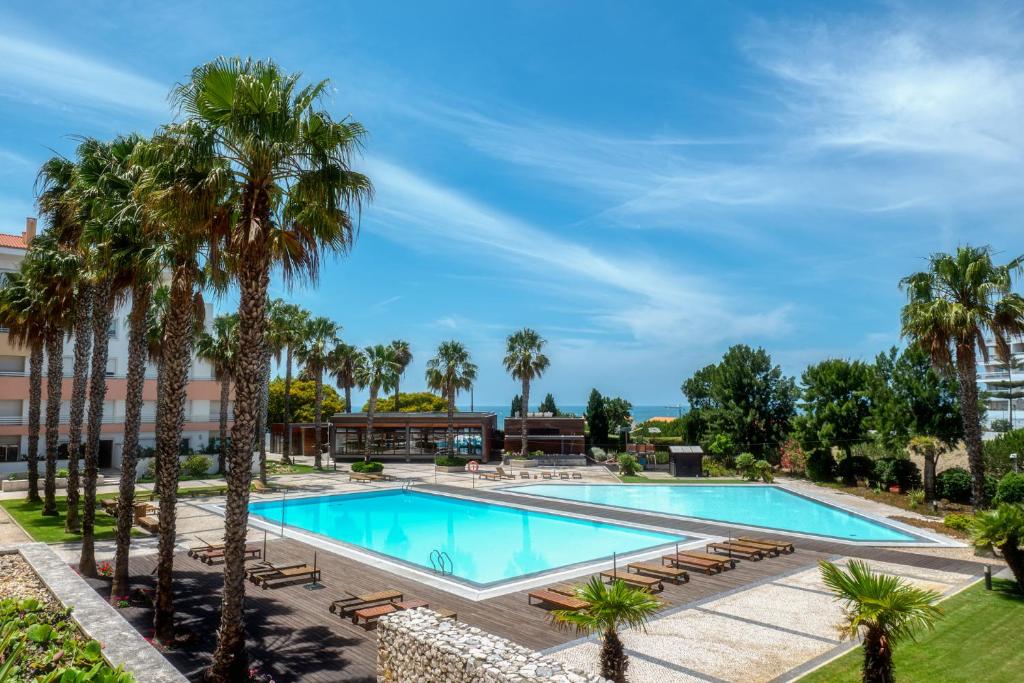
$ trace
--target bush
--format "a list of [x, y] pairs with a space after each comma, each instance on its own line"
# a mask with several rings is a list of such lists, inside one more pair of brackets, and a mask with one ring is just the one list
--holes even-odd
[[970, 503], [972, 495], [972, 479], [970, 474], [965, 468], [955, 467], [946, 470], [936, 476], [936, 493], [938, 498], [957, 503]]
[[1008, 472], [998, 483], [996, 495], [994, 497], [994, 502], [998, 504], [1007, 503], [1024, 503], [1024, 474], [1012, 472]]
[[703, 475], [706, 477], [720, 477], [727, 476], [730, 472], [721, 464], [712, 460], [705, 460], [703, 463]]
[[995, 419], [990, 424], [990, 429], [995, 432], [1005, 433], [1006, 432], [1011, 431], [1011, 425], [1008, 419]]
[[907, 458], [898, 458], [886, 457], [875, 462], [873, 471], [869, 480], [871, 484], [885, 488], [889, 488], [897, 485], [901, 491], [908, 491], [912, 489], [921, 488], [922, 482], [920, 471], [916, 464]]
[[860, 480], [865, 480], [871, 478], [875, 463], [871, 458], [863, 455], [850, 455], [839, 462], [837, 466], [837, 473], [841, 478], [843, 483], [848, 486], [857, 486]]
[[735, 448], [731, 439], [727, 434], [717, 434], [710, 442], [704, 450], [717, 462], [720, 464], [728, 466], [732, 458]]
[[995, 438], [983, 442], [983, 454], [985, 461], [985, 468], [987, 472], [992, 472], [997, 478], [1012, 470], [1012, 463], [1009, 456], [1012, 452], [1024, 455], [1024, 429], [1018, 429], [1001, 434]]
[[755, 462], [753, 466], [754, 478], [759, 478], [766, 483], [771, 483], [774, 479], [774, 475], [772, 465], [767, 461], [762, 459]]
[[655, 462], [661, 465], [668, 464], [669, 460], [669, 456], [668, 452], [663, 452], [659, 451], [655, 453]]
[[925, 502], [925, 492], [921, 489], [913, 489], [907, 493], [909, 505], [912, 508], [916, 508]]
[[440, 456], [435, 459], [435, 465], [443, 467], [464, 467], [469, 461], [465, 458], [454, 456]]
[[378, 461], [358, 461], [351, 464], [351, 471], [359, 473], [380, 473], [384, 468], [383, 462]]
[[741, 476], [749, 480], [754, 480], [758, 477], [755, 471], [755, 457], [750, 453], [745, 452], [736, 457], [736, 469]]
[[191, 455], [182, 463], [181, 468], [184, 474], [193, 477], [199, 477], [207, 473], [211, 465], [210, 461], [204, 456], [200, 455]]
[[944, 525], [952, 529], [964, 532], [969, 532], [972, 526], [973, 519], [972, 515], [956, 513], [952, 513], [947, 515], [946, 515], [943, 521]]
[[592, 447], [590, 450], [591, 457], [598, 462], [604, 462], [608, 460], [608, 455], [604, 449], [597, 447]]
[[536, 450], [529, 453], [529, 457], [532, 459], [537, 459], [545, 457], [546, 453], [542, 450]]
[[623, 454], [618, 457], [618, 461], [620, 474], [627, 476], [635, 476], [639, 471], [639, 462], [635, 457], [629, 454]]
[[68, 469], [64, 468], [59, 468], [56, 472], [56, 478], [66, 478], [70, 475]]
[[806, 466], [807, 475], [812, 481], [829, 482], [834, 480], [836, 464], [835, 460], [829, 451], [824, 449], [819, 449], [814, 451], [808, 456]]

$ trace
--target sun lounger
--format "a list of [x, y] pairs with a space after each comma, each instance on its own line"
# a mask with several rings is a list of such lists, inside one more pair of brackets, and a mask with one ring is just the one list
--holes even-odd
[[199, 539], [204, 544], [199, 546], [190, 547], [186, 554], [190, 557], [194, 557], [201, 552], [219, 549], [224, 549], [224, 543], [213, 544], [207, 543]]
[[667, 565], [701, 570], [708, 574], [719, 573], [735, 566], [735, 561], [730, 558], [702, 553], [682, 553], [662, 556], [662, 562]]
[[565, 480], [569, 480], [570, 476], [568, 472], [560, 472], [558, 473], [559, 479]]
[[583, 477], [582, 473], [578, 472], [572, 472], [571, 474], [571, 478], [574, 479], [583, 479]]
[[545, 479], [552, 479], [553, 477], [553, 473], [551, 472], [546, 471], [541, 473], [542, 478]]
[[372, 482], [377, 480], [377, 479], [368, 474], [354, 472], [350, 472], [349, 481], [352, 482], [358, 482], [367, 483]]
[[711, 543], [707, 545], [708, 551], [724, 552], [730, 555], [736, 555], [751, 560], [760, 560], [764, 558], [765, 554], [763, 550], [753, 547], [732, 542], [721, 542], [717, 543]]
[[761, 546], [769, 546], [774, 548], [781, 552], [790, 553], [795, 552], [795, 547], [791, 542], [767, 538], [738, 537], [738, 541], [748, 545], [752, 545], [756, 547]]
[[601, 572], [601, 576], [611, 582], [617, 580], [637, 588], [650, 592], [657, 590], [660, 591], [664, 589], [662, 578], [644, 576], [636, 574], [609, 571]]
[[305, 563], [299, 563], [287, 565], [275, 565], [270, 563], [262, 562], [250, 567], [246, 570], [246, 578], [255, 583], [253, 577], [262, 574], [272, 574], [281, 570], [302, 567], [306, 566]]
[[547, 590], [552, 592], [574, 597], [578, 595], [577, 585], [566, 583], [551, 585], [547, 587]]
[[521, 470], [520, 473], [520, 478], [523, 479], [530, 479], [531, 477], [529, 472], [525, 470]]
[[375, 606], [358, 609], [352, 612], [352, 623], [359, 626], [362, 621], [362, 625], [367, 628], [375, 623], [382, 616], [392, 613], [396, 611], [420, 608], [429, 608], [429, 604], [422, 600], [413, 599], [413, 600], [389, 603]]
[[265, 589], [278, 587], [299, 581], [304, 579], [308, 579], [312, 582], [319, 581], [321, 573], [319, 569], [315, 569], [306, 565], [284, 569], [283, 567], [277, 571], [270, 573], [257, 574], [252, 577], [253, 583]]
[[495, 471], [491, 472], [482, 472], [478, 473], [479, 478], [482, 479], [494, 481], [502, 480], [502, 476]]
[[339, 599], [332, 602], [329, 608], [329, 612], [338, 614], [343, 617], [358, 609], [382, 603], [388, 603], [403, 600], [404, 596], [402, 592], [395, 590], [385, 590], [359, 595], [354, 595], [350, 594], [349, 597]]
[[690, 581], [688, 571], [681, 569], [667, 566], [652, 562], [638, 562], [627, 565], [627, 571], [648, 574], [664, 579], [673, 581], [677, 585], [681, 583]]
[[502, 466], [498, 466], [495, 471], [501, 478], [505, 479], [514, 480], [515, 478], [513, 475], [506, 473]]
[[135, 524], [150, 533], [156, 534], [159, 530], [159, 520], [151, 516], [148, 515], [144, 516], [136, 517]]
[[[210, 550], [197, 552], [194, 557], [205, 564], [212, 565], [215, 560], [224, 559], [226, 551], [225, 547], [219, 548], [211, 548]], [[262, 551], [260, 547], [256, 546], [246, 546], [243, 551], [243, 559], [260, 559]]]
[[565, 610], [576, 610], [588, 608], [591, 604], [576, 597], [568, 596], [550, 591], [550, 590], [539, 589], [528, 593], [528, 604], [533, 604], [533, 600]]

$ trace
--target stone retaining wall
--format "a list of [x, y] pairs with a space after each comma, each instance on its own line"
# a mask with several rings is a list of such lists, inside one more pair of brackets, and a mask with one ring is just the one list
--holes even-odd
[[425, 681], [444, 681], [448, 683], [531, 683], [535, 681], [553, 681], [561, 683], [606, 683], [606, 679], [567, 668], [559, 662], [507, 640], [451, 619], [440, 619], [436, 613], [426, 609], [395, 612], [380, 619], [378, 626], [377, 680], [382, 683], [419, 683]]

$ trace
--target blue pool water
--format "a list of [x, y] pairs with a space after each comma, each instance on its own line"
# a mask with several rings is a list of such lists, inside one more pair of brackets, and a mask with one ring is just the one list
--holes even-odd
[[860, 542], [921, 542], [919, 539], [893, 528], [772, 486], [722, 485], [560, 485], [540, 484], [507, 489], [533, 495], [731, 523], [819, 535]]
[[436, 549], [446, 552], [452, 559], [454, 576], [476, 584], [484, 585], [568, 565], [610, 557], [614, 551], [620, 554], [677, 543], [685, 537], [497, 505], [410, 491], [394, 490], [287, 500], [284, 509], [280, 501], [250, 503], [251, 514], [279, 524], [284, 512], [284, 523], [429, 569], [431, 552]]

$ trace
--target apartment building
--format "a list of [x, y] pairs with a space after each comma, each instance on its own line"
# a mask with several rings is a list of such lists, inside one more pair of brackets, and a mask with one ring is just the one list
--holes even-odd
[[[1014, 429], [1024, 429], [1024, 375], [1024, 336], [1010, 339], [1011, 360], [1008, 364], [997, 357], [994, 340], [986, 340], [990, 359], [987, 363], [979, 361], [978, 375], [979, 389], [984, 392], [986, 411], [985, 421], [988, 425], [997, 420], [1011, 421]], [[1015, 395], [1011, 412], [1010, 399], [1006, 394], [1011, 392]]]
[[[27, 452], [29, 393], [29, 367], [28, 350], [12, 344], [5, 329], [0, 328], [0, 474], [23, 470]], [[109, 356], [106, 370], [107, 392], [104, 404], [99, 461], [100, 468], [119, 468], [123, 444], [128, 346], [127, 333], [130, 300], [115, 312], [109, 332]], [[220, 387], [208, 362], [193, 358], [190, 382], [188, 387], [184, 430], [182, 436], [184, 447], [201, 452], [219, 435]], [[36, 219], [29, 218], [21, 235], [0, 233], [0, 272], [15, 271], [36, 232]], [[143, 449], [155, 446], [156, 368], [150, 363], [147, 368], [139, 443]], [[63, 444], [67, 441], [69, 407], [72, 388], [73, 340], [69, 338], [64, 346], [60, 434]], [[42, 420], [46, 419], [46, 370], [44, 366]], [[213, 317], [212, 305], [207, 304], [206, 321], [208, 326]], [[230, 416], [234, 406], [229, 406]]]

